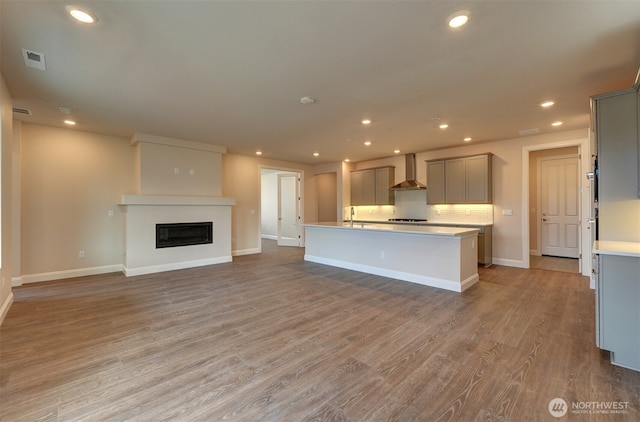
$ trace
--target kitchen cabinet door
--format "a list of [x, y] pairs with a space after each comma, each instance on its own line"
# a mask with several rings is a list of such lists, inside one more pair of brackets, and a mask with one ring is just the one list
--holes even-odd
[[466, 203], [491, 203], [491, 155], [479, 155], [465, 158], [465, 171]]
[[445, 202], [451, 204], [458, 204], [466, 202], [466, 181], [465, 158], [457, 158], [455, 159], [451, 159], [445, 160], [444, 166], [445, 174]]
[[375, 168], [375, 205], [393, 205], [395, 202], [395, 197], [394, 192], [389, 189], [395, 183], [395, 172], [393, 167]]
[[351, 181], [351, 206], [368, 205], [390, 205], [394, 203], [394, 197], [393, 192], [389, 191], [389, 187], [393, 185], [395, 175], [393, 166], [353, 171], [350, 173]]
[[354, 171], [350, 173], [351, 201], [351, 205], [354, 206], [363, 205], [364, 175], [362, 171]]
[[427, 162], [427, 204], [445, 204], [445, 176], [444, 163], [443, 159], [438, 161], [431, 161]]

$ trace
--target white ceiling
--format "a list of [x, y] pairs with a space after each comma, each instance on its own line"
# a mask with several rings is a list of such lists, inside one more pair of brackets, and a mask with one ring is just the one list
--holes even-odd
[[[74, 1], [97, 15], [99, 23], [89, 26], [75, 22], [65, 12], [66, 1], [0, 1], [1, 71], [17, 107], [31, 109], [32, 116], [13, 115], [22, 120], [57, 126], [67, 117], [58, 110], [60, 106], [70, 107], [78, 129], [128, 137], [137, 132], [222, 145], [235, 153], [252, 154], [259, 148], [265, 157], [304, 163], [322, 163], [349, 158], [354, 161], [390, 156], [397, 147], [403, 153], [462, 145], [465, 135], [477, 142], [519, 138], [519, 131], [536, 128], [542, 133], [589, 126], [589, 95], [632, 86], [640, 63], [640, 1], [318, 1]], [[46, 71], [25, 67], [22, 48], [45, 54]], [[447, 17], [464, 8], [472, 13], [467, 26], [454, 31], [447, 26]], [[303, 95], [318, 99], [314, 105], [302, 105], [299, 100]], [[557, 105], [543, 110], [538, 104], [549, 98]], [[366, 116], [374, 121], [368, 128], [359, 123]], [[565, 122], [559, 129], [549, 126], [556, 119]], [[451, 125], [444, 131], [437, 127], [442, 121]]]

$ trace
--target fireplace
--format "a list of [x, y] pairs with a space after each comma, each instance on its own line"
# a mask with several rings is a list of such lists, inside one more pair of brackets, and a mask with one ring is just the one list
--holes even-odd
[[160, 223], [156, 224], [156, 248], [165, 248], [187, 246], [194, 245], [209, 244], [213, 242], [212, 231], [212, 222], [190, 222], [188, 223]]

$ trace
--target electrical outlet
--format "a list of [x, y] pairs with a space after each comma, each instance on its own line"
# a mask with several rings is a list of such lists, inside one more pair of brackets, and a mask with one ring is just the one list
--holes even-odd
[[78, 256], [79, 259], [85, 259], [85, 251], [79, 251]]
[[110, 218], [114, 217], [114, 211], [112, 210], [108, 210], [108, 217]]
[[384, 251], [380, 251], [379, 257], [382, 258], [386, 257], [385, 256], [385, 252]]

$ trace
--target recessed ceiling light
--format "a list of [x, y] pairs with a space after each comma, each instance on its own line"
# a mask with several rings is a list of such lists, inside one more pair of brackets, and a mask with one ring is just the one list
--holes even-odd
[[396, 154], [400, 153], [400, 150], [399, 149], [395, 149], [393, 152]]
[[73, 111], [70, 107], [62, 106], [60, 108], [59, 106], [59, 111], [64, 114], [69, 114]]
[[472, 138], [470, 137], [465, 137], [463, 140], [466, 142], [468, 142], [472, 140]]
[[72, 120], [64, 120], [64, 123], [71, 126], [76, 125], [76, 122]]
[[256, 153], [254, 154], [258, 155], [262, 155], [262, 151], [258, 151], [260, 150], [256, 151]]
[[448, 124], [440, 124], [439, 127], [440, 129], [444, 129], [448, 128]]
[[351, 159], [347, 158], [343, 160], [346, 162], [350, 162], [350, 160]]
[[449, 27], [454, 28], [458, 28], [464, 25], [469, 21], [470, 17], [470, 11], [462, 10], [450, 15], [448, 19], [448, 23]]
[[318, 157], [320, 154], [318, 152], [314, 152], [313, 155], [314, 157]]
[[314, 104], [317, 101], [313, 98], [308, 96], [303, 96], [305, 97], [300, 98], [300, 103], [304, 105]]
[[559, 126], [560, 126], [564, 123], [560, 121], [555, 121], [557, 122], [554, 122], [550, 125], [556, 127]]
[[98, 21], [96, 16], [89, 12], [75, 6], [67, 5], [65, 9], [74, 19], [82, 23], [88, 24], [92, 24]]
[[362, 124], [367, 125], [368, 125], [372, 122], [371, 121], [370, 119], [363, 119], [362, 122]]
[[373, 143], [370, 141], [365, 141], [364, 144], [365, 146], [369, 146]]
[[554, 101], [549, 101], [551, 100], [543, 102], [540, 105], [541, 107], [546, 108], [550, 107], [554, 105]]

